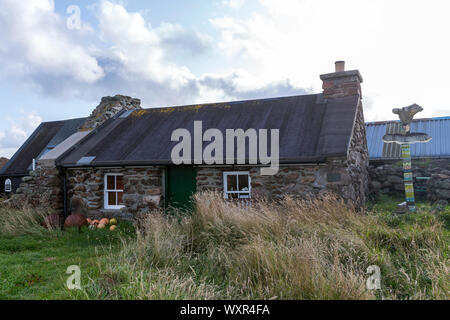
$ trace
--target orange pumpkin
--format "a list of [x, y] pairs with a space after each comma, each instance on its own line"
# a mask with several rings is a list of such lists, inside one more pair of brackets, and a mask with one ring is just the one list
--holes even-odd
[[86, 219], [89, 224], [92, 224], [92, 220], [89, 218]]
[[109, 219], [108, 218], [105, 218], [101, 219], [99, 223], [102, 224], [106, 225], [109, 224]]
[[110, 226], [109, 230], [112, 231], [114, 231], [116, 229], [116, 225], [111, 225], [113, 226]]

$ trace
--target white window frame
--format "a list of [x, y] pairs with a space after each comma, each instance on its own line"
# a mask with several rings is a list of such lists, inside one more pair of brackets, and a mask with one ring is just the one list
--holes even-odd
[[121, 209], [125, 207], [125, 205], [109, 205], [108, 202], [108, 192], [120, 192], [124, 193], [124, 190], [118, 189], [107, 189], [107, 178], [110, 176], [123, 176], [123, 174], [115, 173], [106, 173], [104, 177], [104, 209], [111, 210], [117, 210]]
[[[10, 180], [9, 178], [5, 180], [4, 188], [5, 192], [12, 192], [12, 183], [11, 178]], [[9, 188], [7, 188], [7, 185], [9, 185]]]
[[[251, 177], [249, 173], [249, 171], [230, 171], [228, 172], [223, 172], [223, 185], [224, 197], [225, 199], [229, 199], [228, 195], [231, 194], [238, 194], [238, 199], [250, 199], [251, 197]], [[229, 175], [235, 175], [233, 176], [242, 175], [247, 175], [248, 177], [248, 182], [249, 190], [247, 191], [228, 191], [228, 187], [227, 183]], [[237, 186], [239, 190], [239, 178], [237, 181]], [[248, 194], [248, 196], [246, 195], [241, 197], [239, 194]]]

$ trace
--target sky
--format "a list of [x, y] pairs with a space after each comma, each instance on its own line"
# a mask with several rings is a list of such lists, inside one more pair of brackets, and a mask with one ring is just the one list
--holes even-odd
[[450, 103], [446, 98], [450, 83], [449, 1], [321, 0], [198, 0], [194, 1], [118, 0], [0, 0], [0, 156], [10, 157], [41, 122], [88, 116], [103, 96], [121, 94], [141, 99], [145, 108], [295, 95], [321, 92], [320, 74], [334, 72], [334, 61], [345, 60], [347, 70], [359, 69], [364, 79], [362, 86], [365, 121], [373, 121], [395, 119], [391, 109], [417, 103], [425, 109], [418, 117], [450, 116]]

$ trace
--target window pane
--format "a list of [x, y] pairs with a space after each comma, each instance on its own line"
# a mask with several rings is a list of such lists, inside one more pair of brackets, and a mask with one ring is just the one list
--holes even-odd
[[124, 189], [123, 184], [123, 176], [116, 176], [116, 190], [122, 190]]
[[235, 175], [228, 175], [227, 178], [227, 191], [237, 191], [237, 176]]
[[238, 176], [239, 182], [239, 191], [248, 191], [249, 189], [249, 187], [248, 182], [249, 178], [247, 174], [245, 175], [240, 175]]
[[108, 192], [108, 205], [115, 206], [116, 204], [116, 193], [114, 192]]
[[241, 193], [240, 195], [239, 193], [239, 198], [242, 199], [243, 199], [246, 198], [244, 199], [250, 198], [250, 197], [249, 193]]
[[115, 188], [115, 176], [107, 176], [107, 190], [114, 190]]
[[123, 192], [119, 192], [117, 193], [118, 205], [123, 205]]
[[9, 179], [8, 178], [5, 182], [5, 191], [7, 192], [11, 192], [12, 186], [11, 180]]

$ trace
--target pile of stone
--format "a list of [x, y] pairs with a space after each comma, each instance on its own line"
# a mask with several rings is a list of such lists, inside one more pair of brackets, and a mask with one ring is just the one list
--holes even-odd
[[96, 107], [92, 113], [80, 129], [81, 130], [88, 130], [95, 129], [108, 119], [112, 118], [114, 115], [123, 110], [128, 110], [141, 109], [141, 103], [140, 99], [133, 98], [128, 96], [116, 95], [113, 97], [108, 96], [102, 98], [100, 104]]

